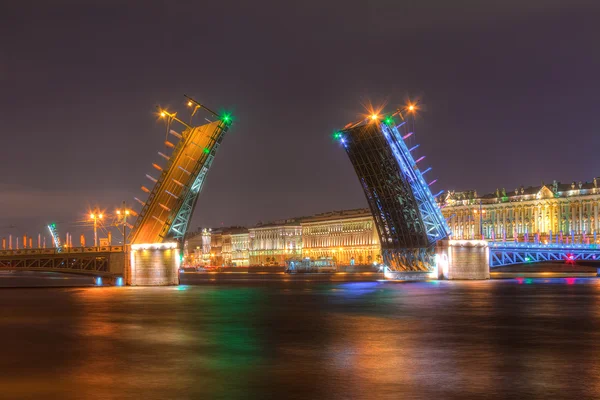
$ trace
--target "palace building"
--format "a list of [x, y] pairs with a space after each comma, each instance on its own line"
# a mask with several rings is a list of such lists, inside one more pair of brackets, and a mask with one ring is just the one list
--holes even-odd
[[186, 247], [189, 253], [186, 258], [187, 262], [193, 265], [233, 266], [283, 266], [291, 259], [309, 258], [314, 260], [329, 259], [339, 265], [370, 264], [381, 261], [381, 253], [376, 228], [372, 217], [368, 209], [359, 209], [324, 213], [309, 217], [288, 219], [260, 225], [247, 229], [239, 227], [215, 229], [204, 229], [186, 239]]
[[232, 248], [231, 261], [232, 266], [249, 266], [249, 247], [250, 243], [249, 234], [248, 230], [246, 228], [245, 232], [231, 233], [231, 244]]
[[249, 265], [284, 266], [287, 259], [300, 257], [302, 249], [302, 231], [299, 219], [290, 219], [257, 226], [253, 228], [249, 228]]
[[354, 209], [356, 210], [335, 211], [316, 215], [312, 217], [303, 219], [301, 223], [302, 231], [302, 255], [311, 259], [330, 258], [339, 265], [370, 264], [381, 261], [381, 254], [378, 236], [374, 221], [369, 209]]
[[600, 200], [600, 178], [595, 178], [590, 182], [573, 182], [567, 185], [556, 181], [549, 185], [541, 184], [540, 186], [520, 187], [508, 192], [503, 188], [479, 197], [476, 191], [451, 191], [443, 198], [439, 198], [439, 204], [452, 232], [452, 239], [470, 239], [482, 237], [489, 240], [507, 240], [532, 241], [536, 236], [544, 242], [563, 235], [581, 241], [595, 240], [600, 224], [598, 219]]

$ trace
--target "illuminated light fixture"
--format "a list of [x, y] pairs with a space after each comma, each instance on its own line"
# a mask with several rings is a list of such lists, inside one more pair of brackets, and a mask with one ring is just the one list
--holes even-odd
[[160, 112], [160, 117], [162, 118], [166, 116], [166, 113], [163, 111]]
[[373, 120], [374, 121], [378, 119], [380, 117], [376, 114], [372, 114], [370, 117], [372, 121]]
[[402, 137], [403, 140], [405, 140], [413, 134], [413, 132], [411, 132], [407, 134]]
[[132, 244], [131, 247], [132, 250], [137, 250], [158, 249], [176, 249], [178, 245], [178, 243], [174, 242], [167, 242], [163, 243], [159, 243], [141, 244]]
[[100, 219], [104, 218], [103, 217], [103, 214], [99, 214], [98, 217]]
[[116, 210], [116, 214], [119, 215], [121, 214], [121, 211], [120, 210]]
[[190, 101], [188, 101], [187, 105], [190, 106], [192, 106], [192, 102]]
[[227, 113], [224, 113], [222, 117], [221, 116], [222, 121], [226, 123], [230, 123], [232, 121], [232, 117], [231, 114]]
[[392, 117], [388, 117], [385, 119], [385, 123], [389, 125], [393, 124], [394, 122], [394, 121]]
[[203, 152], [206, 154], [209, 154], [210, 152], [211, 151], [207, 148], [204, 148]]
[[93, 219], [95, 218], [95, 215], [94, 214], [90, 214], [90, 218]]

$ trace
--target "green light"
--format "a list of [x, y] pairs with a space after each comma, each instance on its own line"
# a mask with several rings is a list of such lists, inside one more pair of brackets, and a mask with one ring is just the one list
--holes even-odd
[[337, 133], [334, 133], [333, 137], [336, 139], [340, 139], [342, 135], [340, 132], [335, 132]]
[[232, 117], [231, 114], [227, 113], [224, 113], [222, 116], [222, 121], [226, 123], [230, 123], [232, 121]]
[[209, 154], [210, 150], [208, 148], [204, 148], [203, 152], [206, 154]]
[[389, 125], [393, 124], [394, 122], [394, 121], [392, 117], [388, 117], [385, 119], [385, 123]]

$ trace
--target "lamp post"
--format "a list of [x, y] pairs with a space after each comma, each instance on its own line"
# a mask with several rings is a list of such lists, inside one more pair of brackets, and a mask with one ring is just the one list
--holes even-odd
[[98, 247], [97, 233], [97, 221], [103, 219], [103, 214], [98, 212], [94, 212], [90, 214], [90, 218], [93, 220], [94, 228], [94, 246], [97, 247]]
[[121, 209], [117, 209], [116, 212], [117, 216], [122, 219], [122, 225], [123, 243], [124, 251], [127, 244], [126, 238], [127, 218], [130, 214], [130, 210], [126, 207], [126, 205], [124, 201]]

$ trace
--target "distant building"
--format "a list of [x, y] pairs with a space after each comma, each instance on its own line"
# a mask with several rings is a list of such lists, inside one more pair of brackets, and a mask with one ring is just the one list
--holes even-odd
[[245, 232], [233, 233], [231, 235], [231, 245], [232, 247], [231, 262], [233, 266], [249, 266], [249, 246], [250, 242], [248, 230], [246, 228]]
[[287, 259], [292, 258], [299, 258], [302, 254], [302, 229], [300, 223], [300, 219], [289, 219], [257, 226], [249, 229], [249, 265], [284, 266]]
[[600, 178], [595, 178], [590, 182], [573, 182], [567, 185], [556, 181], [549, 185], [531, 186], [526, 188], [522, 186], [511, 191], [499, 189], [492, 193], [480, 196], [474, 190], [461, 192], [451, 191], [439, 201], [443, 214], [448, 221], [454, 239], [485, 238], [499, 240], [503, 239], [534, 240], [534, 235], [539, 234], [540, 240], [545, 241], [550, 240], [550, 234], [576, 237], [577, 240], [593, 240], [600, 227], [598, 218], [600, 201]]
[[317, 260], [321, 258], [332, 258], [337, 265], [370, 264], [381, 261], [381, 253], [378, 235], [370, 209], [356, 209], [354, 210], [335, 211], [316, 215], [302, 220], [301, 224], [302, 230], [302, 252], [303, 258], [307, 257], [313, 260]]

